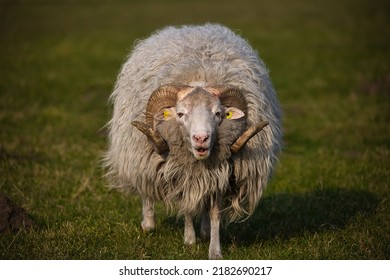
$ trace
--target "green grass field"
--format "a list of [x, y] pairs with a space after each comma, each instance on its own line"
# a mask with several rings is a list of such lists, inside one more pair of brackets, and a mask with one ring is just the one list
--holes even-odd
[[222, 1], [189, 0], [142, 1], [0, 0], [0, 191], [28, 211], [36, 224], [31, 231], [0, 232], [0, 259], [207, 259], [208, 241], [202, 241], [191, 247], [183, 246], [183, 221], [168, 215], [162, 205], [157, 206], [157, 230], [145, 235], [140, 228], [141, 202], [137, 196], [121, 194], [106, 187], [100, 163], [106, 144], [104, 126], [111, 116], [111, 109], [108, 99], [121, 66], [137, 38], [145, 38], [152, 32], [167, 25], [192, 24], [216, 22], [226, 25], [245, 37], [258, 52], [267, 65], [284, 111], [284, 149], [274, 176], [253, 216], [245, 223], [229, 225], [222, 233], [222, 248], [225, 259], [390, 259], [390, 247], [390, 6], [387, 0], [367, 1], [362, 0]]

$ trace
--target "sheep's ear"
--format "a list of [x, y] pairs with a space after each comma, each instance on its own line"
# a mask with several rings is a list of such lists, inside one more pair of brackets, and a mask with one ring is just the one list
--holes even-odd
[[176, 114], [176, 112], [175, 107], [170, 107], [168, 108], [164, 108], [157, 112], [154, 116], [153, 129], [156, 130], [158, 124], [162, 122], [170, 120], [175, 118]]
[[226, 108], [225, 109], [225, 118], [233, 120], [241, 118], [245, 116], [244, 112], [237, 108], [233, 107], [228, 107]]

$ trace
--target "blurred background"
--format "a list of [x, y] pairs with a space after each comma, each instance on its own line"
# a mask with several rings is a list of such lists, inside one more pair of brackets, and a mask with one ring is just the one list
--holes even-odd
[[285, 147], [273, 178], [252, 218], [242, 224], [229, 226], [223, 232], [223, 257], [230, 259], [390, 259], [389, 189], [390, 143], [390, 34], [389, 1], [345, 0], [245, 0], [241, 1], [171, 0], [156, 1], [94, 0], [0, 0], [0, 193], [24, 209], [33, 222], [33, 227], [10, 227], [10, 212], [0, 239], [0, 259], [206, 259], [208, 243], [203, 241], [192, 247], [182, 246], [182, 221], [169, 216], [161, 205], [157, 207], [158, 221], [156, 232], [146, 235], [140, 230], [141, 204], [137, 196], [120, 194], [107, 188], [100, 162], [106, 146], [105, 125], [110, 118], [112, 110], [108, 100], [121, 66], [135, 42], [168, 25], [219, 23], [227, 26], [247, 40], [266, 63], [284, 112], [283, 126]]

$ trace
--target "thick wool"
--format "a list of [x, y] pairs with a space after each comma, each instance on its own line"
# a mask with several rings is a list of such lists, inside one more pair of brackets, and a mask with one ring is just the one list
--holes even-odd
[[[109, 147], [105, 159], [107, 174], [113, 187], [126, 191], [135, 191], [153, 201], [161, 200], [170, 205], [177, 204], [179, 214], [196, 214], [202, 208], [206, 198], [212, 196], [217, 190], [221, 190], [225, 197], [224, 205], [230, 221], [241, 219], [253, 213], [271, 174], [281, 148], [281, 111], [271, 82], [264, 64], [246, 41], [225, 27], [219, 25], [207, 24], [202, 26], [169, 27], [157, 32], [147, 39], [138, 42], [122, 67], [114, 90], [111, 97], [114, 107], [113, 116], [109, 124]], [[172, 124], [166, 128], [165, 136], [170, 147], [170, 154], [161, 156], [155, 153], [144, 135], [131, 125], [132, 120], [145, 121], [145, 106], [152, 92], [159, 87], [170, 83], [211, 85], [216, 84], [227, 84], [240, 88], [244, 94], [248, 104], [247, 126], [267, 120], [270, 124], [251, 139], [239, 153], [231, 155], [227, 144], [238, 130], [219, 128], [219, 144], [208, 161], [197, 161], [185, 147], [182, 139], [175, 137], [181, 135], [179, 129]]]

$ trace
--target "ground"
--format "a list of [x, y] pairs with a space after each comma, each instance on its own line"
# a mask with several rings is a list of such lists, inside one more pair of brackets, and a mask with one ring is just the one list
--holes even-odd
[[[29, 230], [5, 230], [0, 233], [0, 259], [207, 259], [208, 241], [202, 241], [191, 247], [183, 245], [183, 221], [169, 215], [161, 205], [157, 205], [157, 230], [146, 235], [141, 228], [141, 200], [135, 195], [125, 195], [107, 187], [101, 162], [107, 143], [104, 127], [111, 117], [112, 108], [108, 101], [121, 66], [136, 40], [142, 38], [167, 25], [212, 22], [224, 24], [248, 40], [266, 63], [283, 110], [284, 147], [274, 174], [253, 216], [245, 222], [228, 226], [222, 230], [222, 248], [225, 259], [390, 259], [390, 253], [390, 124], [390, 43], [389, 0], [304, 0], [288, 1], [226, 0], [152, 1], [96, 0], [90, 1], [0, 0], [0, 192], [25, 210], [35, 225]], [[7, 223], [3, 224], [8, 228], [20, 227]]]

